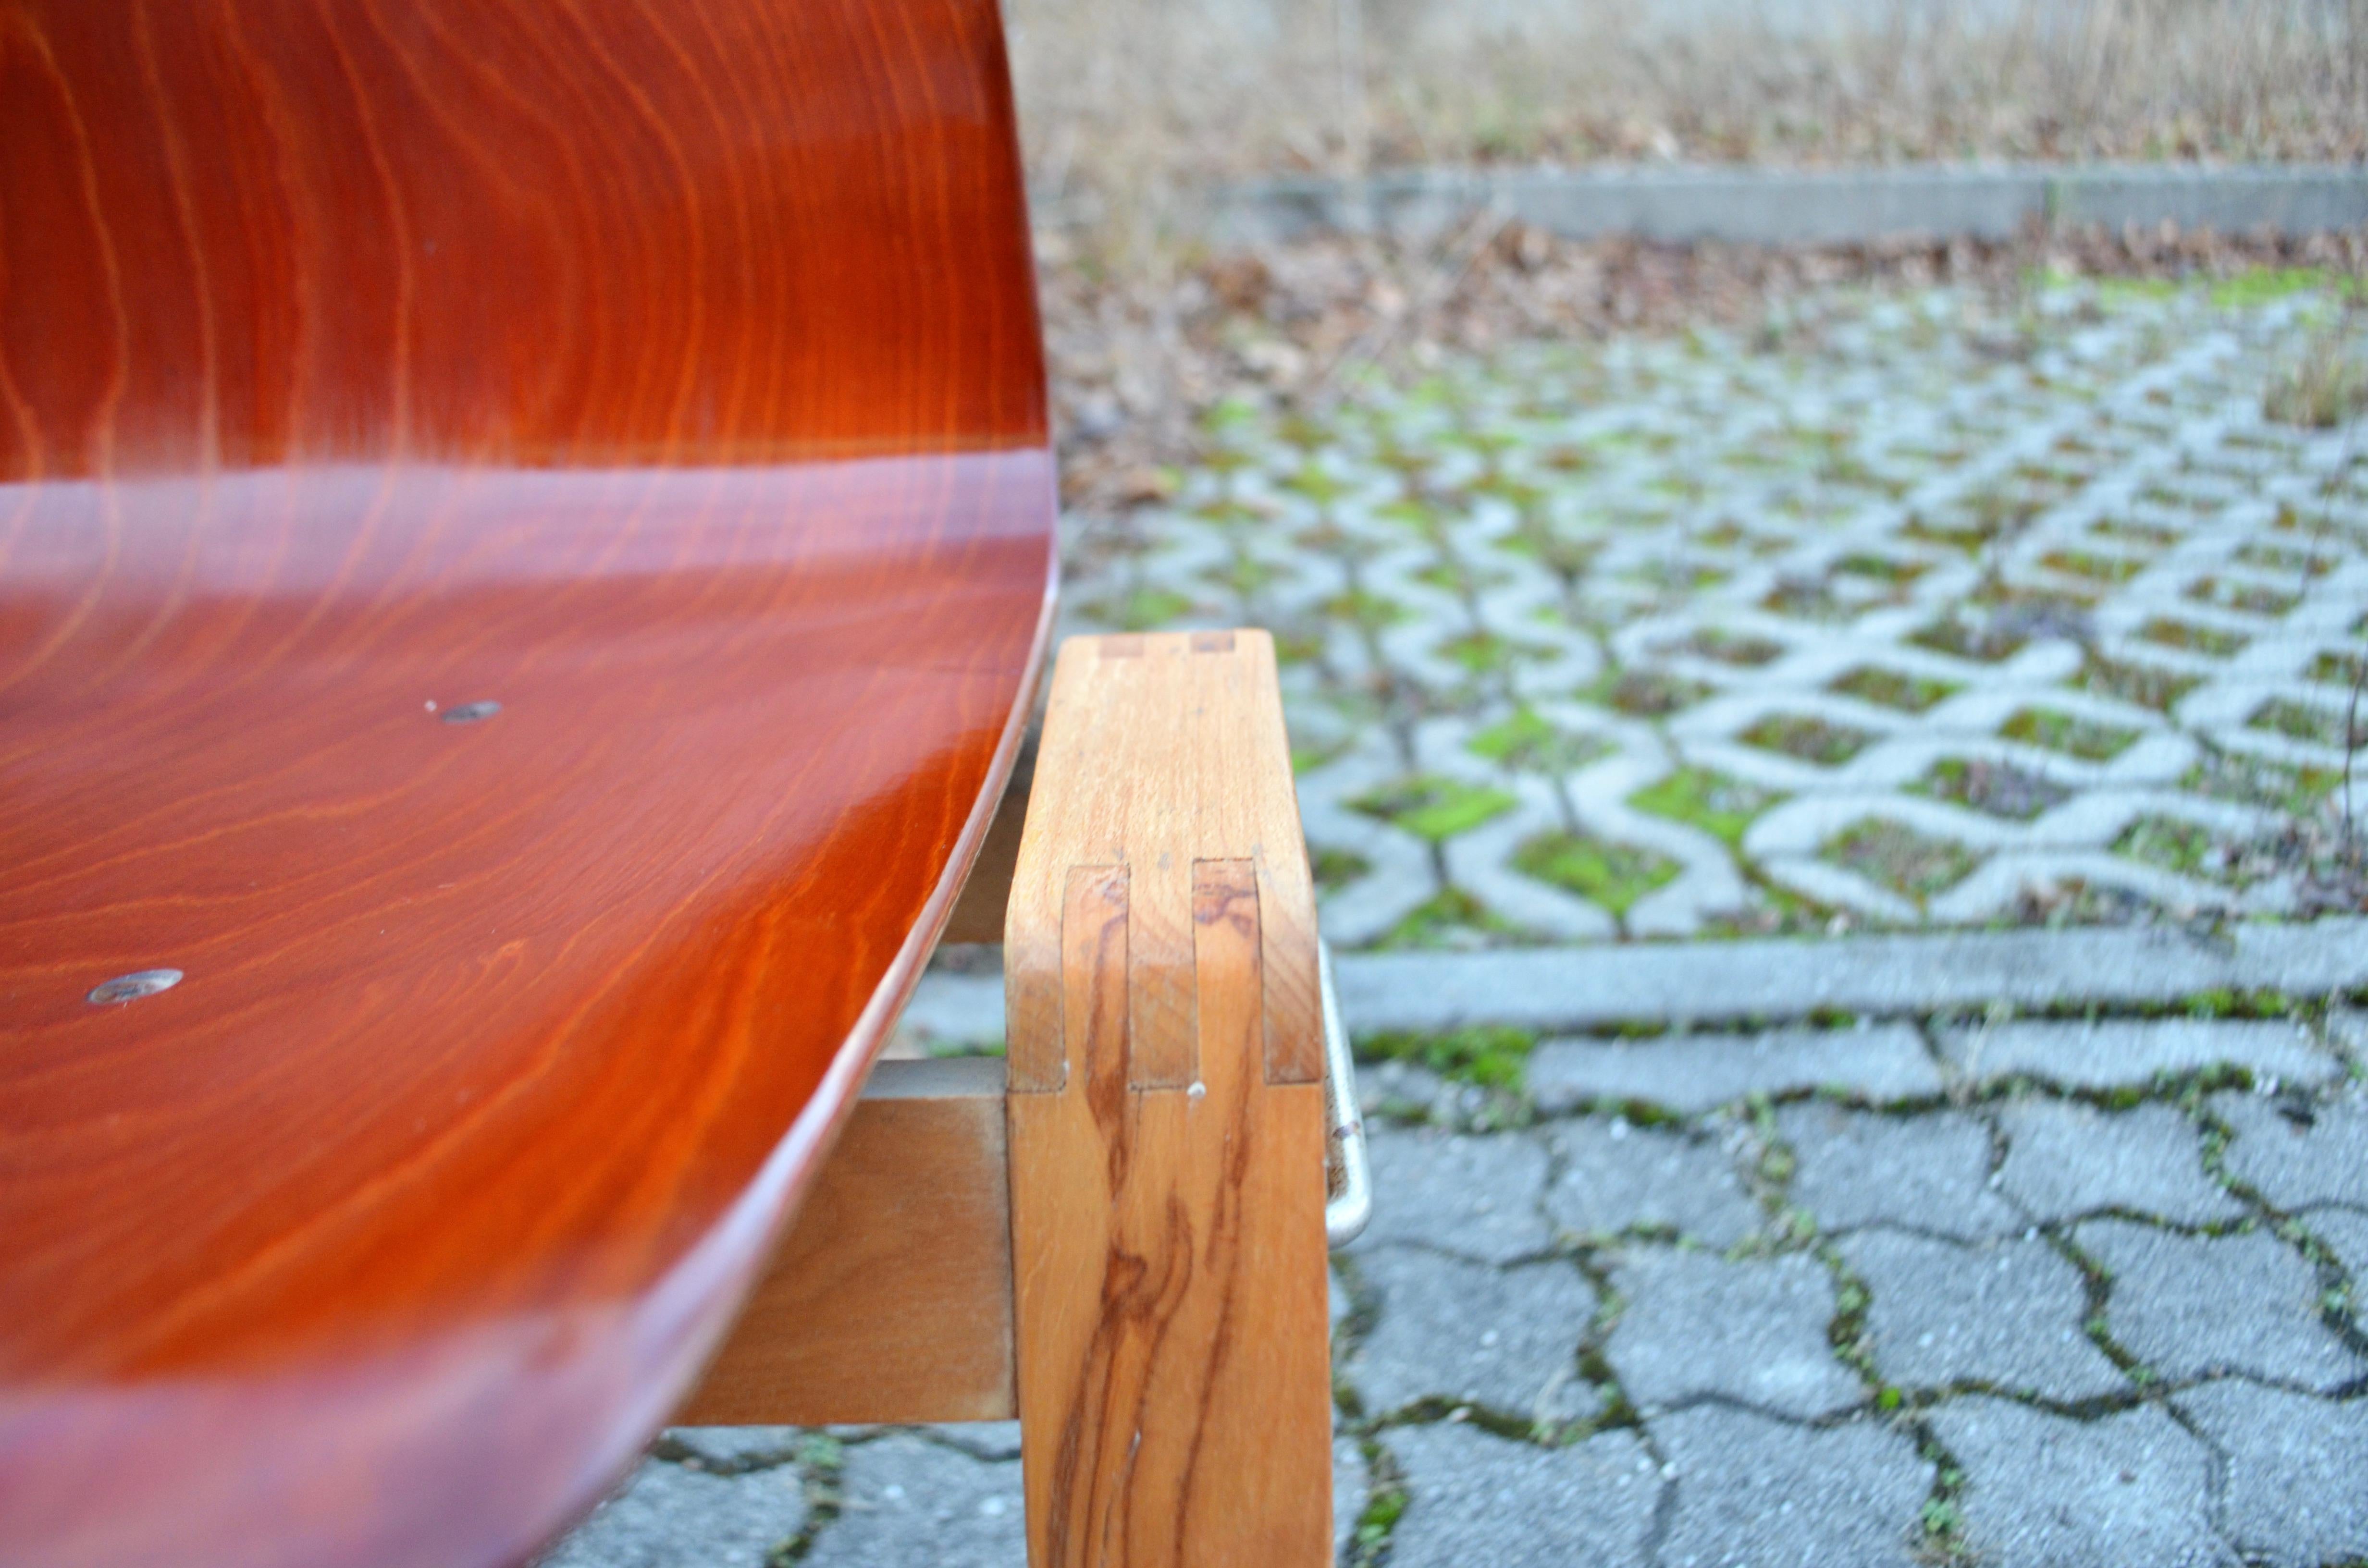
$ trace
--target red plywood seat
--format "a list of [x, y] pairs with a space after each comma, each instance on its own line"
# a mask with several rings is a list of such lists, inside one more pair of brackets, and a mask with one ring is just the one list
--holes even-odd
[[[581, 0], [577, 3], [16, 0], [0, 9], [0, 1563], [495, 1564], [525, 1555], [610, 1484], [697, 1374], [813, 1170], [935, 936], [1002, 786], [1046, 628], [1055, 503], [1022, 195], [993, 0]], [[126, 1001], [86, 999], [114, 977], [165, 970], [179, 983]]]

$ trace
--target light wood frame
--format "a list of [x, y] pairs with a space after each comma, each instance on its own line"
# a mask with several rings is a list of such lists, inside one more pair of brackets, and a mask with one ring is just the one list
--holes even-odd
[[987, 902], [1003, 903], [1008, 1058], [882, 1062], [738, 1326], [677, 1419], [687, 1425], [1019, 1420], [1030, 1568], [1315, 1568], [1331, 1558], [1325, 1057], [1313, 889], [1295, 804], [1270, 638], [1242, 631], [1073, 639], [1061, 649], [1019, 831], [992, 841], [951, 925], [954, 935], [978, 936]]

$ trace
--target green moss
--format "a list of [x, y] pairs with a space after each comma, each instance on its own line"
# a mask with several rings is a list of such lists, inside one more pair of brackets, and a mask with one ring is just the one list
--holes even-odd
[[2198, 678], [2143, 664], [2114, 660], [2091, 652], [2071, 684], [2079, 688], [2164, 712], [2201, 682]]
[[1707, 629], [1698, 631], [1679, 645], [1683, 651], [1719, 662], [1744, 667], [1757, 667], [1770, 663], [1784, 652], [1783, 644], [1763, 637], [1732, 633], [1717, 629]]
[[2234, 551], [2233, 560], [2266, 572], [2315, 578], [2326, 575], [2334, 563], [2328, 556], [2317, 551], [2254, 540]]
[[1408, 612], [1398, 603], [1358, 586], [1326, 601], [1320, 607], [1322, 613], [1330, 618], [1346, 621], [1369, 631], [1376, 631], [1406, 618]]
[[2179, 530], [2159, 525], [2113, 518], [2105, 518], [2091, 524], [2089, 531], [2101, 537], [2122, 540], [2157, 551], [2167, 549], [2178, 542], [2181, 536]]
[[1780, 794], [1760, 789], [1707, 769], [1686, 767], [1629, 796], [1629, 803], [1638, 810], [1700, 828], [1732, 846], [1737, 846], [1751, 821], [1782, 798]]
[[2131, 858], [2182, 875], [2216, 876], [2223, 858], [2218, 845], [2208, 827], [2170, 816], [2148, 815], [2133, 823], [2113, 841], [2113, 850]]
[[1420, 775], [1405, 778], [1369, 792], [1350, 803], [1355, 809], [1387, 821], [1407, 832], [1435, 842], [1472, 830], [1515, 806], [1516, 797], [1502, 790], [1474, 786], [1436, 775]]
[[1468, 751], [1511, 769], [1554, 775], [1573, 771], [1609, 755], [1612, 748], [1596, 737], [1570, 735], [1531, 710], [1521, 709], [1507, 719], [1482, 730], [1466, 744]]
[[2185, 591], [2186, 597], [2195, 601], [2251, 615], [2281, 617], [2292, 609], [2299, 600], [2294, 594], [2261, 585], [2208, 575], [2191, 584]]
[[2000, 662], [2019, 651], [2029, 641], [2026, 634], [1998, 618], [1980, 619], [1951, 612], [1912, 633], [1908, 641], [1941, 652], [1984, 663]]
[[2283, 698], [2270, 699], [2256, 709], [2247, 721], [2249, 727], [2272, 731], [2296, 740], [2324, 745], [2340, 746], [2344, 744], [2345, 715], [2317, 709]]
[[1998, 731], [2006, 737], [2091, 761], [2104, 761], [2119, 755], [2138, 738], [2138, 731], [2097, 722], [2055, 710], [2027, 708], [2015, 712]]
[[1648, 849], [1600, 839], [1590, 835], [1563, 832], [1541, 835], [1524, 842], [1515, 852], [1511, 864], [1521, 873], [1562, 888], [1623, 917], [1639, 898], [1675, 879], [1681, 868], [1675, 861]]
[[2323, 651], [2317, 655], [2305, 673], [2307, 679], [2349, 687], [2361, 684], [2368, 676], [2363, 676], [2363, 670], [2368, 668], [2368, 661], [2358, 654], [2343, 651]]
[[1088, 616], [1130, 633], [1156, 630], [1192, 611], [1193, 600], [1170, 590], [1144, 587], [1085, 607]]
[[2049, 779], [2007, 764], [1945, 757], [1938, 762], [1912, 787], [1916, 791], [1971, 807], [1991, 815], [2016, 820], [2030, 820], [2069, 798], [2072, 790]]
[[1842, 574], [1867, 577], [1888, 584], [1904, 585], [1912, 582], [1928, 569], [1923, 562], [1898, 559], [1868, 552], [1856, 552], [1845, 556], [1836, 562], [1834, 570]]
[[2214, 305], [2226, 309], [2241, 309], [2271, 302], [2301, 292], [2336, 286], [2339, 280], [2334, 274], [2318, 268], [2254, 267], [2211, 285], [2210, 297]]
[[1737, 738], [1749, 744], [1824, 766], [1837, 766], [1855, 756], [1873, 738], [1865, 732], [1813, 716], [1779, 714], [1766, 717], [1741, 732]]
[[1283, 487], [1303, 495], [1320, 506], [1335, 500], [1347, 492], [1348, 486], [1317, 462], [1311, 460], [1281, 482]]
[[1519, 656], [1543, 652], [1533, 645], [1522, 643], [1485, 631], [1478, 631], [1464, 634], [1438, 645], [1436, 651], [1474, 675], [1495, 674], [1508, 668]]
[[2293, 767], [2236, 753], [2215, 751], [2208, 753], [2180, 781], [2180, 789], [2203, 796], [2266, 807], [2299, 816], [2316, 809], [2341, 780], [2339, 771], [2316, 767]]
[[1905, 824], [1885, 818], [1868, 818], [1851, 825], [1822, 847], [1822, 856], [1918, 903], [1960, 882], [1978, 864], [1979, 857], [1954, 841], [1929, 836]]
[[1314, 881], [1319, 888], [1329, 890], [1353, 881], [1368, 874], [1372, 869], [1370, 861], [1350, 852], [1329, 847], [1315, 847], [1311, 853], [1311, 869]]
[[1473, 1026], [1447, 1033], [1392, 1031], [1361, 1038], [1357, 1043], [1357, 1056], [1365, 1061], [1402, 1060], [1416, 1062], [1445, 1077], [1486, 1087], [1518, 1091], [1522, 1084], [1527, 1061], [1537, 1041], [1535, 1034], [1506, 1026]]
[[2169, 649], [2184, 649], [2192, 653], [2207, 653], [2214, 658], [2226, 658], [2242, 651], [2250, 640], [2238, 632], [2227, 632], [2209, 625], [2196, 625], [2189, 620], [2170, 620], [2163, 616], [2156, 616], [2138, 629], [2138, 635]]
[[1459, 949], [1463, 949], [1503, 944], [1521, 938], [1520, 929], [1486, 908], [1479, 901], [1459, 889], [1451, 888], [1410, 912], [1375, 943], [1376, 948], [1386, 950]]
[[2058, 550], [2041, 556], [2041, 563], [2055, 570], [2091, 580], [2109, 583], [2123, 583], [2141, 571], [2145, 562], [2131, 558], [2099, 554], [2091, 551]]
[[1577, 694], [1581, 700], [1605, 705], [1636, 717], [1664, 717], [1698, 700], [1711, 690], [1708, 686], [1656, 670], [1642, 669], [1610, 672]]
[[1960, 688], [1953, 683], [1908, 675], [1879, 666], [1864, 665], [1851, 670], [1829, 684], [1827, 689], [1897, 710], [1920, 714]]

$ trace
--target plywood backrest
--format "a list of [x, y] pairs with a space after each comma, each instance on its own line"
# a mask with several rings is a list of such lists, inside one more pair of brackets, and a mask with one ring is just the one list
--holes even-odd
[[0, 481], [395, 458], [532, 466], [715, 465], [1040, 443], [1044, 428], [1040, 350], [999, 30], [992, 0], [11, 0], [0, 8]]

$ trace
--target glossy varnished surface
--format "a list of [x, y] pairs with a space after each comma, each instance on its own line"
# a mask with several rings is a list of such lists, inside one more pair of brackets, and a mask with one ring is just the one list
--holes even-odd
[[[689, 1382], [825, 1142], [973, 846], [1042, 629], [1053, 510], [1035, 322], [999, 39], [988, 0], [0, 1], [0, 1562], [475, 1563], [516, 1559], [598, 1494]], [[122, 1006], [83, 999], [111, 975], [169, 965], [180, 985]]]

